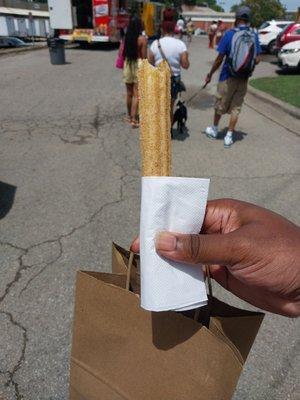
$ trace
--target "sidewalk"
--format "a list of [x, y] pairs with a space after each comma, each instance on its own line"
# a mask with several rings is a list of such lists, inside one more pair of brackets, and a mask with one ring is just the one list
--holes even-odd
[[[191, 53], [191, 66], [189, 70], [183, 72], [183, 79], [188, 89], [188, 93], [183, 94], [183, 98], [189, 100], [192, 96], [193, 100], [192, 105], [204, 109], [211, 109], [211, 116], [214, 111], [210, 108], [213, 107], [219, 73], [219, 71], [216, 72], [211, 83], [202, 91], [201, 88], [214, 60], [217, 55], [217, 51], [207, 48], [207, 37], [194, 38], [194, 40], [189, 49]], [[248, 91], [243, 109], [241, 115], [241, 120], [245, 111], [245, 106], [252, 108], [270, 120], [275, 122], [288, 130], [300, 135], [300, 127], [299, 122], [300, 110], [269, 95], [255, 89], [248, 85]], [[260, 63], [255, 70], [252, 78], [257, 78], [267, 76], [277, 76], [276, 71], [278, 69], [277, 65], [269, 63], [271, 56], [266, 56], [265, 60]], [[202, 126], [202, 131], [207, 125], [212, 123], [210, 116], [206, 123]], [[198, 104], [195, 104], [195, 94], [197, 93]], [[223, 121], [227, 118], [224, 116]]]

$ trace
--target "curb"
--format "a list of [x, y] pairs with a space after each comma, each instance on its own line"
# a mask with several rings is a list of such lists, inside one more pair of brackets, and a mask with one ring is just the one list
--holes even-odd
[[[0, 51], [0, 57], [3, 56], [15, 55], [20, 53], [22, 54], [23, 53], [40, 50], [46, 49], [48, 48], [47, 44], [39, 46], [26, 47], [10, 49], [4, 51]], [[79, 45], [75, 44], [70, 43], [72, 44], [67, 44], [65, 45], [65, 49], [68, 49], [78, 47], [78, 46]]]
[[23, 47], [21, 48], [9, 49], [5, 51], [1, 51], [0, 53], [0, 57], [3, 56], [12, 55], [20, 53], [28, 52], [32, 51], [41, 50], [47, 48], [47, 45], [43, 45], [41, 46]]
[[255, 97], [265, 102], [270, 104], [276, 108], [281, 110], [287, 113], [297, 119], [300, 119], [300, 108], [297, 107], [289, 104], [278, 99], [266, 93], [251, 86], [250, 81], [248, 87], [248, 92], [254, 96]]

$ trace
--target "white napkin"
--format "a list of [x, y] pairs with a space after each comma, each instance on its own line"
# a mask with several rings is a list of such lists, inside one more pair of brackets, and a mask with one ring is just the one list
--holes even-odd
[[202, 226], [206, 207], [209, 184], [209, 179], [168, 177], [142, 177], [142, 184], [141, 215], [140, 226], [141, 285], [141, 305], [144, 309], [152, 311], [162, 311], [171, 310], [182, 311], [202, 306], [208, 303], [202, 268], [198, 266], [192, 266], [167, 260], [159, 256], [155, 249], [155, 240], [156, 234], [162, 231], [167, 231], [183, 233], [199, 233]]

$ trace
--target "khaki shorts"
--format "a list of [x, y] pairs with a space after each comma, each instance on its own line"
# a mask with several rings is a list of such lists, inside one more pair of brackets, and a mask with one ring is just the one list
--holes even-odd
[[228, 113], [237, 115], [240, 113], [245, 96], [247, 92], [247, 87], [248, 79], [238, 78], [229, 78], [226, 80], [218, 83], [216, 98], [215, 107], [216, 112], [220, 115]]
[[123, 80], [125, 84], [133, 84], [138, 82], [137, 76], [138, 68], [138, 60], [134, 61], [129, 61], [126, 59], [124, 63], [123, 74]]

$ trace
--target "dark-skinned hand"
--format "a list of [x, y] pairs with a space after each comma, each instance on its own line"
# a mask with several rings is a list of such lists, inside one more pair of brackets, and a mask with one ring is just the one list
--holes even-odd
[[[300, 228], [280, 215], [263, 208], [245, 202], [228, 199], [221, 199], [208, 202], [203, 226], [200, 234], [185, 234], [166, 232], [160, 232], [156, 238], [156, 250], [160, 256], [173, 260], [191, 264], [195, 264], [195, 268], [199, 268], [199, 264], [209, 265], [211, 276], [222, 286], [237, 296], [255, 306], [268, 311], [291, 317], [296, 317], [300, 315]], [[139, 238], [132, 243], [133, 252], [139, 252]]]

